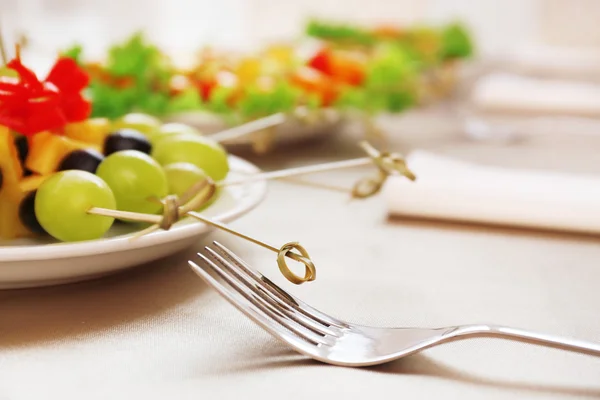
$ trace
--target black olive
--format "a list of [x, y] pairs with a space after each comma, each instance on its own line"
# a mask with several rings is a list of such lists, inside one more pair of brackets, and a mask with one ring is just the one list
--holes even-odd
[[91, 173], [95, 173], [99, 165], [104, 160], [104, 156], [95, 150], [89, 149], [83, 149], [79, 150], [74, 150], [63, 158], [58, 168], [59, 171], [70, 170], [83, 170]]
[[139, 131], [132, 129], [122, 129], [108, 135], [105, 140], [104, 147], [104, 154], [107, 156], [118, 151], [131, 150], [136, 150], [147, 154], [151, 153], [152, 146], [148, 139]]
[[26, 136], [17, 136], [14, 141], [18, 152], [19, 158], [22, 164], [24, 164], [28, 154], [29, 150], [29, 144]]
[[23, 199], [20, 204], [19, 209], [19, 218], [22, 224], [28, 229], [32, 232], [38, 234], [45, 234], [46, 232], [39, 222], [35, 214], [35, 198], [37, 191], [32, 191], [27, 194]]
[[[14, 139], [15, 146], [18, 152], [18, 156], [22, 166], [24, 166], [27, 157], [29, 152], [29, 144], [27, 139], [25, 136], [19, 135]], [[33, 174], [31, 170], [24, 168], [23, 173], [24, 176], [29, 176]]]

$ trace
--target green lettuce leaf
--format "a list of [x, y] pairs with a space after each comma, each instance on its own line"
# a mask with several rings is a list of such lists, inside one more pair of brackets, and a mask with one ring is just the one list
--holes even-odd
[[73, 59], [77, 64], [81, 65], [83, 61], [83, 49], [82, 45], [78, 44], [76, 44], [68, 48], [62, 52], [61, 51], [61, 56], [63, 57], [67, 57]]
[[369, 110], [373, 104], [369, 101], [368, 92], [364, 88], [348, 86], [343, 88], [339, 96], [334, 105], [337, 108], [343, 109], [358, 110]]
[[[146, 41], [142, 33], [137, 32], [122, 43], [113, 45], [109, 50], [106, 64], [103, 69], [109, 76], [119, 78], [127, 78], [131, 79], [131, 84], [125, 87], [117, 87], [98, 78], [92, 80], [88, 90], [92, 103], [92, 116], [97, 117], [117, 118], [125, 114], [136, 111], [149, 113], [159, 116], [166, 114], [171, 107], [182, 107], [182, 99], [172, 99], [169, 92], [169, 81], [175, 70], [170, 62], [157, 47]], [[64, 53], [80, 62], [82, 58], [82, 47], [77, 45], [67, 49]], [[176, 101], [175, 106], [170, 105], [172, 101]]]
[[104, 117], [112, 119], [118, 118], [134, 109], [136, 105], [138, 97], [137, 91], [135, 87], [122, 89], [116, 88], [97, 82], [92, 82], [89, 89], [90, 95], [92, 102], [92, 110], [91, 117]]
[[442, 34], [443, 45], [442, 50], [442, 57], [446, 59], [459, 58], [466, 58], [471, 56], [474, 51], [474, 45], [471, 36], [465, 27], [457, 22], [449, 25], [443, 29]]
[[355, 43], [365, 45], [371, 45], [375, 43], [377, 39], [369, 32], [349, 24], [326, 22], [313, 19], [308, 22], [305, 29], [306, 35], [313, 37], [334, 41]]
[[182, 112], [202, 109], [204, 107], [202, 99], [199, 92], [196, 88], [189, 88], [181, 93], [171, 98], [171, 99], [167, 106], [167, 113], [173, 113]]
[[367, 74], [364, 84], [358, 87], [348, 87], [343, 90], [340, 97], [335, 106], [343, 109], [351, 109], [360, 110], [372, 114], [380, 112], [399, 112], [415, 104], [416, 98], [416, 93], [415, 89], [419, 73], [418, 64], [402, 45], [387, 43], [379, 47], [367, 66]]
[[255, 86], [250, 86], [245, 89], [242, 97], [237, 106], [242, 118], [248, 119], [252, 119], [269, 115], [279, 112], [287, 112], [292, 110], [298, 103], [300, 92], [286, 82], [282, 81], [276, 84], [273, 90], [265, 91]]

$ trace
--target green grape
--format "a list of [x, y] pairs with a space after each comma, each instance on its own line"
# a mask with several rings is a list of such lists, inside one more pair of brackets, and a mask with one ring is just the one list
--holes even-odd
[[[207, 178], [207, 176], [205, 172], [191, 163], [176, 163], [165, 166], [164, 168], [169, 185], [169, 194], [173, 194], [181, 197], [189, 189], [198, 182]], [[217, 191], [209, 201], [195, 211], [200, 211], [207, 208], [209, 206], [218, 198], [219, 187]]]
[[204, 171], [193, 164], [181, 162], [183, 163], [175, 163], [164, 166], [164, 170], [167, 178], [169, 189], [169, 194], [173, 194], [178, 196], [182, 196], [189, 189], [198, 182], [206, 179], [207, 175]]
[[188, 125], [180, 123], [168, 123], [161, 126], [153, 133], [152, 138], [152, 142], [155, 143], [165, 138], [182, 134], [189, 133], [187, 134], [201, 135], [200, 131]]
[[154, 134], [161, 126], [161, 121], [158, 119], [150, 115], [141, 113], [130, 113], [114, 121], [113, 125], [113, 129], [116, 130], [125, 128], [129, 128], [137, 130], [145, 134], [151, 141]]
[[99, 239], [109, 230], [115, 220], [110, 217], [88, 214], [88, 210], [93, 207], [116, 209], [116, 201], [113, 193], [108, 185], [99, 177], [89, 172], [80, 170], [68, 170], [55, 174], [46, 180], [38, 189], [35, 198], [35, 214], [40, 224], [52, 237], [65, 242]]
[[223, 188], [218, 187], [217, 188], [211, 199], [204, 204], [198, 209], [195, 211], [202, 211], [206, 209], [212, 205], [219, 197], [221, 193], [222, 189]]
[[164, 166], [173, 163], [184, 162], [191, 163], [206, 172], [207, 175], [216, 181], [222, 180], [227, 176], [229, 169], [227, 154], [223, 147], [217, 143], [204, 137], [185, 133], [168, 137], [160, 141], [153, 147], [152, 156], [159, 163]]
[[105, 181], [114, 193], [118, 210], [154, 214], [161, 210], [162, 206], [154, 200], [164, 198], [168, 193], [168, 187], [166, 175], [160, 165], [147, 154], [134, 150], [127, 150], [114, 153], [104, 159], [97, 169], [97, 175]]

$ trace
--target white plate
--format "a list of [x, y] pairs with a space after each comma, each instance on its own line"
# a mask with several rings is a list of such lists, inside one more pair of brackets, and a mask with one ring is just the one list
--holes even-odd
[[[167, 231], [158, 231], [131, 241], [133, 229], [129, 224], [118, 223], [113, 227], [105, 239], [73, 243], [45, 243], [37, 239], [27, 239], [8, 241], [0, 241], [0, 289], [5, 289], [47, 286], [91, 279], [110, 274], [168, 256], [194, 244], [203, 235], [215, 229], [200, 222], [188, 218], [181, 221]], [[202, 214], [222, 222], [230, 222], [250, 211], [262, 201], [266, 192], [266, 181], [251, 183], [223, 188], [219, 198]], [[258, 168], [250, 163], [234, 156], [230, 156], [231, 177], [259, 172]]]

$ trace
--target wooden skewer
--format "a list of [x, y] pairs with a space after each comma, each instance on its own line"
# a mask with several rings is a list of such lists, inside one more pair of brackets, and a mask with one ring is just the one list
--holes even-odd
[[[179, 220], [180, 216], [187, 216], [198, 220], [208, 225], [215, 227], [277, 253], [277, 263], [282, 274], [293, 283], [300, 284], [307, 281], [313, 281], [316, 277], [316, 269], [306, 250], [297, 242], [286, 243], [280, 248], [271, 245], [235, 230], [223, 224], [203, 216], [194, 211], [209, 200], [214, 194], [215, 185], [209, 180], [205, 180], [197, 186], [198, 193], [184, 205], [180, 205], [176, 196], [168, 196], [165, 200], [161, 201], [164, 207], [163, 215], [157, 215], [120, 211], [94, 207], [88, 210], [89, 214], [111, 217], [120, 219], [155, 224], [133, 236], [133, 240], [161, 228], [169, 229], [171, 225]], [[299, 276], [293, 273], [285, 261], [286, 256], [305, 265], [305, 276]], [[204, 194], [206, 188], [211, 188], [208, 195]]]
[[0, 56], [2, 59], [2, 65], [6, 65], [8, 63], [8, 59], [5, 45], [5, 41], [1, 24], [0, 25]]
[[272, 115], [252, 121], [220, 132], [210, 136], [210, 138], [218, 142], [226, 142], [235, 139], [269, 128], [283, 124], [286, 120], [286, 115], [283, 113], [277, 113]]
[[[396, 155], [383, 155], [366, 142], [362, 142], [361, 145], [369, 155], [369, 157], [321, 164], [253, 174], [240, 178], [215, 182], [209, 179], [200, 181], [194, 185], [178, 200], [182, 214], [186, 214], [200, 207], [212, 198], [216, 188], [250, 183], [258, 181], [289, 178], [298, 176], [375, 164], [385, 176], [395, 172], [411, 180], [415, 181], [416, 177], [405, 164], [403, 159]], [[163, 221], [163, 216], [98, 208], [94, 207], [88, 211], [89, 213], [127, 220], [158, 224]], [[208, 187], [214, 188], [207, 197], [205, 192]], [[360, 197], [367, 197], [376, 193], [368, 193]]]
[[368, 165], [373, 163], [372, 159], [368, 157], [358, 159], [341, 161], [310, 166], [300, 167], [268, 172], [259, 173], [239, 178], [217, 182], [217, 186], [223, 187], [248, 183], [258, 181], [292, 177], [297, 176], [330, 171], [350, 168]]
[[[222, 187], [247, 183], [263, 180], [278, 179], [323, 172], [357, 167], [374, 164], [374, 160], [380, 159], [381, 155], [375, 149], [366, 142], [361, 142], [361, 146], [369, 155], [368, 157], [321, 164], [287, 169], [277, 171], [265, 172], [240, 178], [222, 181], [216, 183], [217, 186]], [[415, 180], [416, 176], [410, 171], [403, 162], [396, 166], [396, 171], [411, 180]], [[400, 157], [398, 161], [403, 161]], [[383, 168], [380, 164], [379, 167]]]
[[[370, 164], [375, 164], [379, 170], [379, 176], [360, 180], [352, 191], [353, 197], [362, 198], [368, 197], [378, 192], [388, 175], [394, 172], [398, 173], [414, 181], [415, 176], [406, 166], [403, 159], [399, 155], [380, 153], [366, 142], [362, 142], [361, 145], [370, 157], [317, 165], [256, 174], [235, 180], [223, 181], [216, 183], [209, 179], [201, 181], [194, 185], [180, 199], [171, 195], [159, 201], [163, 204], [163, 215], [156, 215], [122, 211], [93, 207], [87, 213], [126, 220], [150, 223], [154, 225], [136, 234], [133, 239], [159, 229], [168, 229], [183, 216], [191, 217], [207, 224], [225, 231], [274, 252], [278, 253], [277, 262], [282, 273], [287, 279], [296, 284], [314, 280], [316, 275], [316, 269], [306, 250], [298, 242], [289, 242], [278, 248], [228, 227], [223, 224], [201, 215], [195, 211], [212, 198], [218, 187], [249, 183], [260, 180], [287, 178], [295, 176], [354, 167]], [[286, 257], [305, 264], [305, 273], [303, 277], [295, 274], [290, 270], [285, 261]]]
[[227, 143], [227, 142], [271, 128], [284, 124], [288, 120], [290, 116], [300, 119], [304, 119], [309, 116], [310, 111], [304, 107], [300, 106], [295, 109], [289, 114], [282, 112], [277, 113], [241, 124], [235, 127], [224, 130], [209, 136], [211, 139], [221, 143]]
[[347, 194], [352, 192], [348, 188], [324, 183], [307, 180], [295, 177], [283, 177], [285, 178], [280, 178], [280, 180], [297, 185], [305, 186], [315, 188], [328, 190]]

